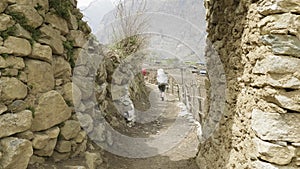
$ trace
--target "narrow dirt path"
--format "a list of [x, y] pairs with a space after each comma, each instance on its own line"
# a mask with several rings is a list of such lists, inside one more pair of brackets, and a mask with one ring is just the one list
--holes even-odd
[[[108, 163], [106, 168], [113, 169], [183, 169], [198, 169], [195, 160], [198, 145], [198, 141], [196, 133], [197, 129], [197, 124], [193, 119], [191, 114], [187, 113], [184, 109], [184, 105], [180, 103], [177, 97], [171, 94], [166, 94], [166, 101], [161, 101], [159, 97], [159, 92], [156, 85], [148, 84], [147, 85], [152, 91], [150, 94], [149, 98], [152, 102], [149, 110], [143, 112], [139, 112], [139, 116], [137, 116], [137, 120], [143, 123], [138, 123], [127, 132], [130, 137], [143, 137], [154, 138], [159, 137], [166, 133], [172, 134], [164, 138], [158, 147], [156, 147], [157, 151], [156, 155], [148, 158], [128, 158], [115, 155], [108, 152], [105, 153], [106, 160]], [[172, 148], [165, 152], [168, 146]]]

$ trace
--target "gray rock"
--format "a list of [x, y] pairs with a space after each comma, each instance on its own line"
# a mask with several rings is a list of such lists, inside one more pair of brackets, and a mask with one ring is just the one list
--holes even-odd
[[263, 140], [271, 140], [285, 141], [292, 142], [300, 142], [300, 131], [298, 130], [300, 127], [300, 114], [294, 113], [281, 114], [277, 113], [272, 113], [264, 112], [260, 110], [256, 109], [255, 108], [252, 112], [252, 120], [251, 124], [252, 128], [259, 138]]
[[32, 150], [31, 142], [27, 140], [10, 137], [6, 138], [5, 138], [0, 141], [1, 149], [3, 153], [3, 157], [0, 160], [1, 167], [5, 168], [6, 169], [26, 169], [30, 159], [33, 153], [33, 148]]
[[266, 36], [262, 36], [262, 40], [272, 47], [271, 48], [274, 54], [283, 55], [288, 55], [300, 58], [300, 41], [296, 36], [286, 35], [264, 35]]
[[8, 106], [8, 109], [12, 112], [19, 112], [26, 109], [28, 106], [26, 102], [22, 100], [16, 100]]
[[9, 113], [1, 115], [0, 118], [0, 138], [8, 136], [25, 131], [29, 129], [30, 129], [32, 122], [32, 112], [28, 110], [24, 110], [24, 111], [14, 114]]

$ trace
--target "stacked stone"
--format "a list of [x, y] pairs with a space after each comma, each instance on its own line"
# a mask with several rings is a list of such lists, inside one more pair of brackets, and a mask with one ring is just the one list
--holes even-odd
[[[218, 130], [207, 140], [200, 145], [197, 161], [201, 168], [246, 168], [269, 169], [290, 169], [299, 168], [299, 141], [300, 137], [299, 124], [300, 115], [299, 102], [299, 71], [300, 66], [299, 57], [300, 49], [299, 22], [300, 0], [287, 0], [239, 1], [230, 1], [206, 1], [208, 24], [208, 38], [224, 64], [227, 82], [226, 107]], [[215, 73], [208, 68], [211, 73]]]
[[298, 168], [300, 165], [299, 147], [300, 139], [300, 105], [299, 101], [300, 95], [300, 35], [300, 15], [299, 0], [289, 0], [287, 1], [277, 0], [272, 2], [266, 1], [260, 2], [257, 6], [258, 13], [261, 16], [257, 24], [260, 31], [258, 37], [261, 43], [250, 55], [261, 53], [259, 57], [256, 61], [252, 70], [252, 76], [251, 86], [257, 88], [258, 105], [252, 112], [252, 117], [251, 126], [256, 136], [252, 139], [256, 147], [256, 156], [258, 160], [254, 162], [254, 167], [259, 168]]
[[[87, 25], [81, 21], [82, 15], [76, 8], [76, 1], [72, 0], [68, 1], [70, 5], [69, 8], [65, 9], [68, 13], [68, 18], [58, 15], [56, 9], [51, 7], [49, 0], [6, 0], [1, 0], [0, 5], [0, 120], [0, 168], [12, 169], [16, 168], [20, 169], [27, 168], [28, 162], [33, 163], [43, 161], [43, 158], [53, 157], [55, 161], [65, 159], [76, 156], [81, 152], [85, 151], [87, 140], [85, 131], [81, 128], [80, 124], [74, 115], [72, 90], [72, 74], [71, 61], [70, 56], [74, 61], [80, 50], [86, 42], [86, 37], [90, 31]], [[68, 50], [64, 44], [72, 41], [72, 46], [73, 56], [68, 54]]]

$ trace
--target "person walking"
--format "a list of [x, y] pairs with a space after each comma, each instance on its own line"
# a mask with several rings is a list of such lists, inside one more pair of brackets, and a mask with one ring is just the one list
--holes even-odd
[[164, 101], [165, 97], [165, 93], [166, 87], [168, 83], [168, 77], [165, 73], [163, 69], [158, 69], [157, 72], [157, 78], [158, 86], [160, 93], [161, 100]]

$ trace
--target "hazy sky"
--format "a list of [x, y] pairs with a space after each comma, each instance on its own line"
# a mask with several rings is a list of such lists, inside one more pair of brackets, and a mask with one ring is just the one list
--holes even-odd
[[[80, 8], [81, 7], [86, 7], [91, 3], [95, 1], [105, 1], [103, 0], [77, 0], [78, 4], [77, 6]], [[114, 3], [120, 0], [110, 0], [110, 3]]]

